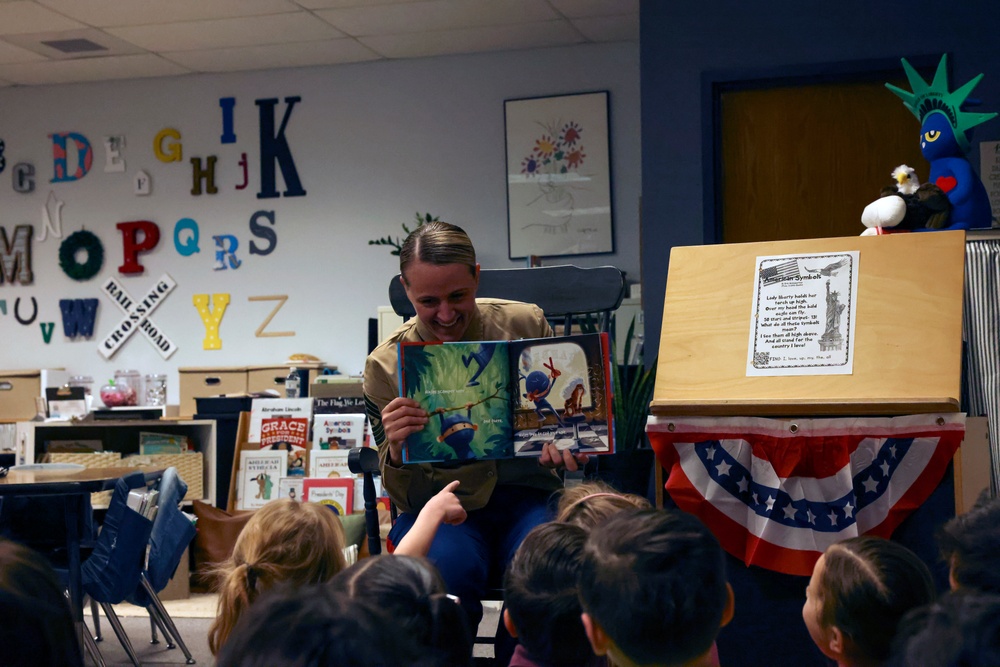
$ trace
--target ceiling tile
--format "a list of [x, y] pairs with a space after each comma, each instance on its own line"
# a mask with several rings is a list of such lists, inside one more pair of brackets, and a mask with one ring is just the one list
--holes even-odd
[[429, 0], [423, 2], [359, 7], [342, 9], [316, 10], [316, 14], [347, 34], [355, 36], [387, 35], [467, 28], [483, 26], [528, 23], [559, 18], [548, 4], [537, 0]]
[[297, 4], [308, 9], [335, 8], [343, 8], [364, 6], [367, 7], [376, 5], [395, 4], [399, 4], [409, 2], [423, 2], [427, 0], [296, 0]]
[[555, 9], [568, 18], [576, 18], [602, 16], [610, 16], [626, 14], [639, 14], [639, 0], [548, 0]]
[[84, 28], [88, 26], [41, 6], [34, 2], [22, 1], [0, 3], [0, 34], [5, 35], [9, 34], [28, 33], [47, 31], [57, 31]]
[[639, 41], [639, 15], [637, 13], [628, 15], [574, 19], [570, 21], [587, 39], [597, 42], [626, 41]]
[[563, 21], [549, 21], [541, 23], [524, 24], [515, 26], [500, 26], [417, 34], [395, 35], [386, 35], [358, 38], [361, 42], [387, 58], [400, 58], [423, 57], [440, 55], [548, 47], [574, 44], [583, 41], [578, 32]]
[[274, 69], [279, 68], [350, 63], [378, 59], [378, 55], [353, 39], [331, 40], [280, 45], [268, 45], [199, 51], [165, 53], [164, 57], [196, 71], [213, 72]]
[[166, 52], [219, 49], [231, 47], [327, 40], [343, 37], [343, 33], [308, 12], [299, 12], [286, 14], [165, 24], [154, 26], [136, 26], [108, 28], [107, 32], [151, 51]]
[[4, 64], [19, 63], [46, 60], [43, 56], [26, 49], [10, 44], [4, 41], [0, 40], [0, 64]]
[[[65, 60], [85, 58], [117, 56], [136, 54], [142, 53], [144, 49], [95, 28], [84, 28], [76, 30], [9, 35], [4, 37], [4, 41], [39, 54], [50, 60]], [[53, 47], [50, 42], [63, 40], [85, 40], [104, 47], [102, 51], [78, 52], [65, 52]]]
[[0, 79], [11, 81], [17, 84], [37, 85], [106, 80], [172, 76], [188, 73], [189, 70], [151, 54], [136, 55], [4, 65], [0, 65]]
[[272, 14], [296, 11], [300, 9], [295, 3], [287, 0], [147, 0], [38, 0], [39, 3], [63, 14], [93, 26], [102, 27], [159, 24], [186, 21]]

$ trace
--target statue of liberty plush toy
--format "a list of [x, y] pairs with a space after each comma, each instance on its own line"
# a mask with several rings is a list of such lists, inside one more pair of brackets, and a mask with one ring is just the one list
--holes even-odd
[[[990, 227], [992, 222], [991, 206], [984, 186], [966, 158], [972, 128], [996, 117], [998, 113], [973, 113], [963, 110], [963, 105], [979, 103], [967, 98], [985, 75], [980, 74], [955, 91], [948, 90], [947, 56], [943, 54], [932, 82], [928, 85], [904, 57], [902, 64], [913, 92], [909, 92], [889, 84], [885, 86], [903, 100], [904, 104], [921, 122], [920, 137], [922, 155], [930, 162], [930, 182], [942, 188], [951, 203], [951, 211], [946, 230]], [[914, 231], [930, 231], [925, 228]]]

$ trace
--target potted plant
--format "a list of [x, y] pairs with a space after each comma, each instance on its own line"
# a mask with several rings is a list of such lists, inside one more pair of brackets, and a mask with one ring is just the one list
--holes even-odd
[[647, 495], [653, 455], [648, 444], [645, 429], [655, 383], [656, 359], [648, 368], [641, 357], [635, 365], [628, 363], [631, 358], [635, 321], [634, 317], [625, 336], [623, 355], [624, 364], [614, 363], [612, 371], [614, 428], [615, 432], [615, 454], [598, 457], [598, 477], [610, 483], [621, 491]]
[[432, 216], [430, 213], [426, 213], [422, 216], [418, 211], [415, 214], [416, 225], [411, 229], [406, 223], [402, 223], [402, 227], [404, 231], [404, 235], [400, 237], [385, 236], [381, 238], [369, 240], [368, 245], [374, 245], [389, 246], [393, 248], [391, 255], [398, 256], [401, 250], [401, 246], [406, 237], [424, 224], [431, 222], [435, 222], [440, 220], [438, 216]]

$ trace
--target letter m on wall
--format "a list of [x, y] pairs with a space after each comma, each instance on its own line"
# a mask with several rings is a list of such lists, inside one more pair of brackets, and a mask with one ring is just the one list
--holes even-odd
[[259, 109], [260, 169], [261, 183], [257, 198], [275, 198], [279, 196], [276, 186], [275, 162], [280, 169], [286, 188], [283, 194], [287, 197], [307, 195], [302, 187], [285, 133], [294, 105], [302, 99], [296, 96], [285, 98], [286, 108], [280, 125], [275, 131], [275, 108], [279, 100], [275, 98], [254, 100]]
[[31, 240], [34, 228], [30, 225], [17, 225], [10, 240], [4, 227], [0, 227], [0, 270], [0, 283], [6, 282], [12, 284], [16, 282], [26, 285], [33, 283], [33, 274], [31, 268]]

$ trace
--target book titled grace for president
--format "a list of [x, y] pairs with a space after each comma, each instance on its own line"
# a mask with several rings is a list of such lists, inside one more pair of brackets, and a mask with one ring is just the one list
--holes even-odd
[[512, 341], [399, 343], [399, 370], [402, 395], [416, 400], [430, 415], [425, 429], [409, 436], [403, 447], [404, 463], [435, 462], [539, 456], [544, 444], [550, 442], [563, 449], [590, 454], [614, 453], [609, 343], [607, 334], [598, 333]]

